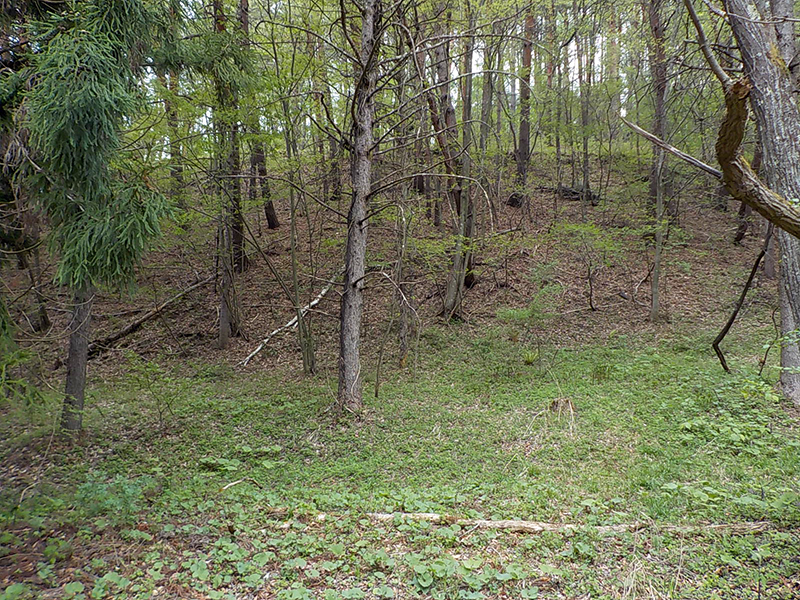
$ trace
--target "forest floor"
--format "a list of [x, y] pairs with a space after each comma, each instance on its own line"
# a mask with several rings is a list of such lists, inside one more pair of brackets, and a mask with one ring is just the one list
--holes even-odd
[[[774, 340], [774, 284], [764, 280], [754, 289], [724, 346], [734, 373], [723, 372], [709, 345], [739, 293], [760, 241], [753, 236], [740, 248], [729, 243], [736, 218], [695, 203], [684, 206], [665, 259], [665, 322], [648, 323], [648, 248], [621, 198], [593, 210], [588, 225], [578, 218], [578, 204], [543, 198], [526, 214], [503, 207], [496, 228], [482, 238], [477, 285], [467, 293], [463, 321], [445, 325], [436, 316], [441, 283], [432, 279], [447, 258], [435, 232], [420, 226], [414, 237], [412, 269], [420, 328], [403, 363], [389, 325], [393, 287], [377, 276], [369, 291], [365, 328], [365, 413], [363, 419], [335, 421], [330, 411], [335, 392], [335, 297], [323, 302], [315, 322], [319, 374], [303, 377], [293, 333], [277, 338], [246, 368], [239, 363], [267, 333], [289, 320], [292, 311], [262, 261], [254, 258], [244, 289], [246, 333], [225, 352], [213, 349], [214, 290], [200, 288], [122, 344], [93, 361], [83, 438], [69, 445], [55, 435], [59, 395], [44, 395], [35, 404], [5, 401], [0, 411], [0, 598], [232, 598], [239, 599], [466, 598], [799, 598], [800, 587], [800, 414], [776, 393], [775, 349], [763, 366], [766, 347]], [[142, 272], [140, 302], [107, 292], [98, 299], [98, 336], [109, 334], [148, 307], [200, 279], [214, 241], [198, 234], [197, 253], [164, 246]], [[319, 266], [303, 272], [320, 289], [332, 275], [341, 244], [320, 238], [311, 253]], [[374, 272], [387, 271], [395, 246], [396, 218], [375, 223]], [[285, 231], [260, 234], [265, 253], [286, 273]], [[52, 382], [59, 377], [61, 344], [40, 354]], [[553, 525], [543, 533], [506, 528], [509, 518]], [[307, 231], [326, 227], [309, 219]], [[378, 355], [384, 367], [376, 386]]]

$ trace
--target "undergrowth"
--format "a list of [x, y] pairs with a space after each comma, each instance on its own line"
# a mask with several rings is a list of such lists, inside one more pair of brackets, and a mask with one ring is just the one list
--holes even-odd
[[[89, 435], [80, 446], [65, 446], [48, 438], [47, 419], [8, 406], [2, 427], [4, 460], [19, 466], [2, 491], [2, 532], [0, 536], [0, 599], [31, 598], [50, 587], [66, 598], [559, 598], [563, 597], [794, 598], [800, 593], [800, 438], [794, 413], [759, 374], [751, 358], [762, 352], [753, 334], [737, 340], [739, 373], [727, 376], [714, 361], [704, 334], [673, 333], [658, 340], [613, 335], [601, 346], [568, 347], [522, 332], [518, 313], [507, 325], [465, 335], [468, 326], [429, 329], [421, 334], [419, 369], [391, 372], [360, 422], [333, 423], [330, 412], [333, 382], [208, 364], [168, 365], [128, 357], [128, 375], [93, 387], [86, 419]], [[529, 535], [458, 525], [457, 518], [516, 519], [576, 524], [576, 530]], [[441, 513], [449, 524], [437, 525], [398, 515], [393, 521], [374, 521], [367, 513]], [[637, 524], [629, 531], [602, 534], [598, 525]], [[710, 526], [739, 524], [735, 532]]]

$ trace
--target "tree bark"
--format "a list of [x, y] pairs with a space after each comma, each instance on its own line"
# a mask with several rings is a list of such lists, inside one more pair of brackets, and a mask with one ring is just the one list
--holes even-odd
[[[734, 237], [734, 244], [740, 245], [743, 240], [752, 221], [752, 207], [742, 201], [737, 215], [738, 223], [737, 230]], [[759, 174], [762, 160], [761, 144], [757, 140], [751, 167], [755, 173]], [[722, 186], [726, 204], [728, 196], [727, 190]]]
[[[441, 5], [439, 9], [439, 16], [434, 27], [434, 32], [437, 38], [437, 42], [434, 48], [434, 63], [439, 94], [439, 112], [444, 130], [444, 138], [447, 142], [451, 174], [458, 174], [460, 161], [454, 158], [450, 149], [458, 147], [458, 129], [455, 110], [450, 93], [451, 82], [450, 75], [450, 46], [449, 41], [442, 41], [448, 36], [444, 24], [445, 6]], [[454, 178], [449, 178], [449, 194], [454, 206], [455, 214], [461, 214], [461, 180]], [[449, 21], [449, 14], [446, 20]]]
[[[257, 138], [251, 145], [250, 168], [249, 195], [250, 202], [254, 202], [256, 197], [256, 187], [260, 186], [262, 200], [264, 204], [264, 210], [267, 223], [269, 229], [277, 229], [280, 225], [271, 196], [270, 184], [267, 178], [266, 159], [264, 144], [258, 137], [261, 132], [257, 117], [251, 120], [246, 128], [246, 132]], [[240, 26], [246, 46], [250, 46], [249, 0], [239, 0], [238, 15]]]
[[528, 162], [530, 154], [530, 113], [532, 58], [532, 41], [534, 25], [533, 12], [528, 12], [525, 19], [522, 58], [522, 80], [520, 86], [520, 115], [519, 142], [517, 152], [517, 185], [523, 189], [526, 183]]
[[[251, 200], [255, 200], [256, 190], [256, 184], [260, 184], [261, 198], [264, 208], [264, 212], [267, 223], [269, 229], [274, 230], [280, 228], [280, 222], [275, 209], [273, 201], [271, 198], [271, 190], [269, 180], [267, 177], [266, 160], [264, 147], [264, 143], [260, 141], [256, 141], [253, 145], [251, 156], [251, 170], [252, 176], [250, 184], [250, 196]], [[260, 133], [257, 128], [252, 131], [256, 136]]]
[[61, 419], [61, 429], [70, 436], [79, 432], [82, 428], [88, 358], [89, 342], [91, 327], [91, 311], [94, 298], [94, 291], [89, 285], [75, 291], [73, 312], [70, 324], [70, 332], [65, 389], [65, 394]]
[[[489, 135], [491, 130], [492, 103], [494, 94], [494, 83], [497, 77], [492, 71], [499, 53], [495, 45], [486, 39], [483, 54], [483, 63], [480, 124], [478, 145], [481, 164], [481, 185], [489, 195], [489, 208], [492, 213], [492, 222], [496, 221], [496, 216], [494, 200], [494, 195], [491, 191], [491, 184], [489, 178], [489, 166], [487, 158], [487, 151]], [[499, 35], [499, 24], [493, 24], [493, 32]]]
[[[235, 92], [230, 85], [219, 78], [215, 78], [215, 88], [218, 110], [215, 118], [220, 140], [218, 165], [222, 179], [219, 186], [222, 198], [222, 213], [219, 235], [219, 261], [222, 272], [220, 291], [219, 320], [217, 347], [224, 350], [231, 336], [239, 335], [239, 308], [235, 285], [235, 273], [244, 271], [245, 261], [243, 246], [243, 217], [241, 209], [241, 187], [238, 177], [240, 170], [240, 161], [238, 133], [238, 123], [230, 118], [227, 113], [236, 109], [238, 104]], [[221, 0], [213, 0], [213, 28], [216, 33], [223, 33], [226, 29], [226, 17]]]
[[[651, 0], [646, 7], [652, 38], [649, 44], [650, 66], [654, 92], [654, 107], [653, 133], [662, 140], [666, 140], [667, 130], [667, 122], [666, 101], [668, 85], [665, 46], [665, 28], [662, 17], [662, 0]], [[650, 320], [655, 323], [660, 317], [660, 281], [664, 231], [664, 209], [665, 205], [664, 174], [666, 167], [666, 154], [663, 148], [654, 145], [653, 163], [650, 171], [649, 194], [654, 214], [655, 236], [654, 263], [651, 278], [651, 303]]]
[[[244, 247], [244, 219], [241, 207], [241, 187], [239, 179], [241, 168], [239, 141], [239, 123], [226, 114], [238, 110], [238, 101], [237, 94], [230, 84], [217, 78], [215, 84], [218, 105], [221, 113], [217, 116], [221, 141], [220, 163], [224, 168], [221, 174], [225, 181], [222, 185], [226, 213], [225, 226], [231, 230], [225, 237], [231, 246], [224, 251], [230, 252], [234, 273], [242, 273], [246, 269], [247, 263]], [[221, 33], [226, 30], [226, 17], [221, 0], [213, 0], [214, 31]]]
[[361, 5], [361, 40], [355, 90], [353, 98], [354, 105], [353, 140], [351, 173], [352, 181], [352, 198], [347, 220], [347, 237], [345, 255], [344, 289], [342, 297], [340, 320], [339, 376], [337, 400], [337, 412], [341, 414], [346, 411], [358, 415], [363, 409], [360, 352], [360, 332], [363, 309], [363, 294], [365, 271], [367, 236], [367, 203], [371, 188], [374, 105], [374, 95], [377, 79], [376, 66], [381, 24], [381, 0], [365, 0]]
[[[592, 41], [587, 44], [586, 39], [583, 35], [579, 34], [575, 36], [578, 79], [580, 94], [581, 131], [582, 147], [582, 160], [581, 169], [582, 179], [581, 188], [583, 196], [582, 201], [582, 219], [586, 220], [586, 204], [594, 204], [590, 180], [589, 133], [590, 117], [590, 103], [592, 79]], [[578, 12], [576, 0], [573, 0], [573, 9], [577, 17]]]
[[[667, 140], [667, 119], [666, 104], [668, 80], [667, 75], [667, 64], [665, 48], [665, 27], [662, 17], [662, 0], [651, 0], [646, 6], [652, 39], [649, 48], [649, 61], [653, 85], [654, 115], [652, 129], [652, 133], [662, 140]], [[657, 188], [662, 182], [655, 172], [659, 168], [658, 161], [659, 149], [654, 147], [654, 156], [649, 185], [649, 196], [654, 208], [658, 193]]]

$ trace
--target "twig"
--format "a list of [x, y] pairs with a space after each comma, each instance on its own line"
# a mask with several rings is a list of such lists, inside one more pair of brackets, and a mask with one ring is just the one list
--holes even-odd
[[251, 483], [260, 489], [263, 489], [263, 486], [259, 482], [252, 478], [248, 477], [246, 478], [240, 479], [227, 484], [221, 488], [219, 492], [227, 490], [237, 485], [242, 483], [247, 482]]

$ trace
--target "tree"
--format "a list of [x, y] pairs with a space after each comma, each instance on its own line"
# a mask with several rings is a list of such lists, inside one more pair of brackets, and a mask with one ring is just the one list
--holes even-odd
[[[665, 44], [666, 40], [664, 19], [662, 13], [662, 0], [650, 0], [646, 7], [652, 38], [649, 42], [649, 58], [654, 94], [654, 106], [653, 133], [661, 139], [667, 139], [667, 115], [666, 104], [668, 83]], [[654, 146], [654, 157], [650, 174], [649, 193], [655, 217], [655, 237], [654, 260], [651, 278], [651, 302], [650, 321], [657, 321], [660, 317], [660, 287], [661, 265], [664, 237], [664, 176], [666, 165], [666, 153], [662, 147]]]
[[[735, 83], [714, 57], [691, 1], [684, 0], [696, 27], [703, 54], [725, 90], [726, 114], [716, 146], [725, 186], [734, 198], [741, 200], [782, 229], [778, 235], [781, 248], [781, 273], [779, 285], [783, 342], [781, 358], [781, 382], [786, 396], [796, 403], [800, 403], [800, 348], [797, 342], [797, 332], [800, 320], [800, 213], [788, 199], [800, 197], [800, 138], [796, 135], [800, 128], [800, 114], [794, 94], [796, 84], [793, 61], [796, 53], [793, 25], [793, 4], [785, 0], [776, 0], [768, 7], [753, 0], [725, 0], [727, 17], [741, 54], [745, 77]], [[763, 167], [767, 183], [762, 182], [742, 155], [741, 146], [748, 119], [748, 99], [752, 102], [758, 128], [763, 156]]]
[[164, 198], [137, 173], [116, 166], [124, 119], [134, 114], [138, 106], [136, 87], [139, 50], [148, 37], [153, 17], [139, 0], [126, 0], [112, 4], [88, 1], [70, 6], [68, 13], [49, 16], [44, 22], [30, 22], [28, 32], [36, 47], [27, 54], [26, 67], [2, 82], [18, 106], [14, 126], [29, 133], [30, 146], [26, 162], [17, 166], [22, 183], [45, 211], [51, 226], [51, 246], [61, 255], [56, 279], [73, 290], [74, 302], [70, 333], [62, 427], [71, 434], [81, 430], [82, 422], [92, 304], [97, 284], [128, 284], [150, 240], [159, 234], [159, 220], [168, 211]]
[[[363, 291], [366, 272], [367, 212], [367, 202], [372, 190], [371, 176], [373, 144], [373, 126], [375, 115], [375, 95], [379, 51], [381, 43], [382, 23], [382, 0], [365, 0], [360, 4], [361, 30], [353, 103], [351, 162], [352, 196], [347, 219], [347, 237], [345, 255], [344, 288], [341, 304], [340, 321], [338, 404], [338, 412], [360, 413], [363, 405], [360, 356], [360, 332], [363, 309]], [[346, 28], [346, 14], [341, 14], [342, 22]]]
[[468, 32], [465, 38], [462, 90], [461, 96], [462, 106], [461, 183], [459, 182], [458, 203], [455, 207], [458, 219], [456, 230], [456, 242], [450, 272], [448, 276], [443, 313], [446, 318], [451, 318], [460, 310], [467, 278], [472, 260], [472, 251], [471, 247], [474, 225], [474, 203], [472, 197], [472, 189], [469, 183], [471, 177], [472, 157], [472, 97], [474, 36], [473, 32], [476, 22], [475, 16], [468, 1], [466, 7]]
[[534, 25], [533, 9], [529, 9], [524, 21], [524, 36], [522, 56], [522, 72], [520, 86], [520, 113], [519, 142], [516, 159], [517, 165], [517, 183], [523, 195], [526, 183], [528, 163], [530, 156], [530, 125], [532, 57], [532, 41]]

